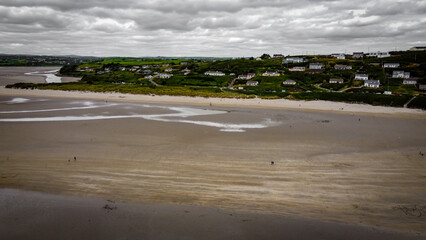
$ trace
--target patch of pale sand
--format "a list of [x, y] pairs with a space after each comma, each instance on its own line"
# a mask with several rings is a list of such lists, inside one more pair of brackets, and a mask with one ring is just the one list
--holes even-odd
[[289, 239], [350, 239], [426, 239], [420, 236], [380, 230], [373, 228], [324, 221], [306, 218], [288, 217], [267, 214], [249, 213], [237, 211], [226, 211], [214, 208], [183, 205], [141, 204], [118, 202], [113, 199], [87, 198], [48, 194], [10, 189], [0, 189], [0, 239], [7, 239], [148, 239], [237, 239]]
[[356, 113], [380, 115], [388, 116], [405, 117], [426, 118], [426, 112], [419, 109], [397, 108], [393, 107], [375, 106], [364, 104], [353, 104], [337, 102], [323, 101], [298, 101], [283, 99], [272, 99], [274, 100], [258, 99], [213, 98], [178, 96], [136, 95], [136, 94], [107, 93], [84, 92], [78, 91], [40, 90], [36, 89], [32, 90], [22, 89], [8, 89], [4, 87], [0, 87], [0, 95], [9, 96], [44, 97], [55, 97], [77, 99], [84, 99], [108, 101], [140, 102], [149, 103], [175, 104], [182, 105], [207, 106], [230, 107], [234, 107], [282, 109], [321, 111], [348, 113]]

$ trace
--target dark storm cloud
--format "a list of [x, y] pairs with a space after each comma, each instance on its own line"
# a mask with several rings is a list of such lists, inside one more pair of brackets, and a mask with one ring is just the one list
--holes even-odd
[[344, 49], [365, 51], [367, 47], [377, 50], [387, 50], [395, 47], [408, 48], [414, 43], [425, 44], [426, 32], [423, 27], [426, 23], [426, 1], [420, 0], [403, 1], [399, 0], [356, 1], [350, 0], [337, 1], [331, 0], [291, 0], [208, 0], [204, 1], [188, 0], [177, 1], [163, 0], [142, 1], [138, 0], [121, 1], [103, 0], [1, 0], [0, 5], [0, 52], [15, 53], [71, 54], [90, 55], [191, 55], [244, 56], [259, 55], [264, 52], [296, 53], [309, 51], [324, 52], [335, 52]]

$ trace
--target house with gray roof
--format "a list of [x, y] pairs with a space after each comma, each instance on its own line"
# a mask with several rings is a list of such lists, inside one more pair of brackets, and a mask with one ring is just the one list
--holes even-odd
[[289, 57], [285, 58], [282, 62], [283, 63], [302, 63], [306, 61], [303, 57]]
[[364, 56], [364, 52], [353, 52], [353, 58], [363, 58]]
[[351, 70], [352, 68], [352, 66], [348, 65], [343, 65], [337, 64], [333, 67], [337, 70]]
[[309, 65], [309, 69], [318, 69], [318, 70], [323, 68], [324, 65], [321, 63], [310, 63]]

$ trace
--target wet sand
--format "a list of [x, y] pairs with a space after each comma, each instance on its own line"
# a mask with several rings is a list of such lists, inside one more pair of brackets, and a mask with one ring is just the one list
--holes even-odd
[[[265, 109], [221, 107], [189, 107], [201, 110], [217, 111], [221, 113], [186, 117], [167, 117], [168, 121], [154, 120], [138, 117], [126, 117], [133, 114], [154, 115], [175, 113], [171, 105], [151, 104], [149, 108], [137, 103], [95, 101], [55, 98], [32, 98], [20, 103], [10, 103], [13, 97], [3, 96], [0, 100], [0, 112], [32, 110], [33, 112], [1, 113], [0, 119], [39, 118], [43, 121], [13, 122], [0, 122], [0, 188], [14, 188], [49, 193], [109, 199], [134, 203], [155, 204], [172, 204], [211, 207], [231, 212], [237, 211], [249, 214], [273, 214], [277, 216], [288, 216], [344, 223], [425, 237], [426, 210], [426, 157], [419, 156], [419, 151], [425, 151], [426, 127], [424, 118], [385, 117], [368, 115]], [[54, 121], [42, 120], [59, 116], [125, 116], [121, 118], [77, 121]], [[263, 128], [247, 128], [242, 132], [223, 132], [223, 124], [252, 125], [266, 122], [272, 123]], [[34, 110], [92, 106], [98, 108], [48, 111], [42, 112]], [[331, 226], [323, 231], [328, 234], [334, 230]]]
[[109, 199], [70, 197], [7, 189], [0, 189], [0, 239], [7, 239], [157, 239], [257, 239], [285, 239], [289, 240], [310, 239], [375, 239], [422, 239], [421, 236], [406, 235], [365, 227], [294, 217], [284, 217], [276, 215], [238, 212], [239, 211], [226, 211], [215, 208], [183, 205], [151, 204], [140, 204], [119, 202]]

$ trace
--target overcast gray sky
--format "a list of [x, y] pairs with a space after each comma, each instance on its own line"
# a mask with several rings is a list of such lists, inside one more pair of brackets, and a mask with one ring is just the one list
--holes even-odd
[[60, 55], [68, 54], [102, 56], [222, 56], [238, 57], [259, 56], [263, 53], [281, 53], [285, 55], [363, 51], [405, 50], [413, 46], [426, 46], [426, 0], [233, 0], [128, 0], [124, 1], [110, 0], [0, 0], [0, 53]]

